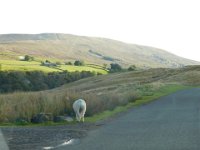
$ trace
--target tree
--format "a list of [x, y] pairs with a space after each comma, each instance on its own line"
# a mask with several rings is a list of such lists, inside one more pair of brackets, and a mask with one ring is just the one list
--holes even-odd
[[48, 60], [44, 61], [47, 63], [52, 63]]
[[72, 62], [65, 62], [65, 65], [73, 65]]
[[118, 64], [116, 63], [112, 63], [111, 62], [110, 67], [111, 65], [110, 72], [117, 72], [122, 71], [122, 67]]
[[84, 66], [84, 61], [76, 60], [74, 63], [75, 66]]
[[17, 91], [36, 91], [50, 89], [63, 85], [63, 84], [78, 80], [82, 78], [84, 78], [93, 76], [97, 75], [93, 72], [87, 71], [77, 72], [79, 71], [73, 72], [66, 72], [68, 71], [60, 72], [55, 72], [45, 73], [41, 71], [28, 71], [24, 72], [20, 71], [0, 71], [0, 93], [12, 92]]
[[136, 66], [135, 65], [131, 65], [128, 69], [128, 71], [132, 71], [136, 70]]
[[103, 66], [104, 70], [105, 69], [107, 68], [107, 64], [104, 63]]
[[24, 60], [27, 61], [33, 61], [34, 59], [34, 57], [27, 55], [25, 55]]

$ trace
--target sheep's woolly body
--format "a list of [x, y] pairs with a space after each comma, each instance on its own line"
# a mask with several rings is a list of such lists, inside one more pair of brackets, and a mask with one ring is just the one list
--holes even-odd
[[81, 119], [82, 119], [84, 123], [84, 117], [86, 110], [86, 103], [83, 99], [80, 99], [76, 100], [73, 104], [73, 108], [76, 114], [76, 117], [77, 121], [81, 121]]

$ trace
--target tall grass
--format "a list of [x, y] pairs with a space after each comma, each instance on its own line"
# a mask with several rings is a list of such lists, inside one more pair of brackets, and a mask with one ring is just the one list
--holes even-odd
[[7, 95], [1, 95], [0, 98], [0, 121], [7, 121], [12, 122], [16, 120], [18, 118], [23, 118], [29, 121], [30, 121], [33, 116], [39, 113], [43, 112], [48, 113], [52, 113], [53, 115], [57, 115], [65, 112], [66, 106], [67, 105], [65, 96], [63, 95], [55, 95], [49, 94], [47, 95], [43, 92], [40, 92], [36, 93], [15, 93]]
[[[23, 118], [30, 121], [32, 117], [42, 112], [47, 113], [52, 113], [53, 116], [61, 115], [64, 114], [73, 115], [72, 104], [76, 99], [81, 98], [86, 100], [87, 106], [86, 116], [92, 116], [106, 110], [110, 111], [114, 110], [118, 106], [122, 106], [126, 105], [130, 102], [132, 102], [136, 105], [144, 104], [166, 94], [176, 91], [182, 88], [183, 83], [187, 84], [196, 82], [196, 84], [199, 84], [199, 68], [196, 72], [192, 72], [192, 77], [186, 69], [185, 73], [179, 70], [171, 75], [166, 73], [170, 70], [168, 69], [152, 69], [148, 71], [144, 71], [133, 73], [130, 72], [126, 73], [121, 73], [90, 78], [81, 80], [64, 86], [56, 89], [39, 92], [18, 92], [10, 94], [4, 94], [0, 95], [0, 122], [15, 122], [19, 118]], [[174, 83], [179, 84], [179, 86], [167, 85], [167, 83]], [[184, 78], [185, 80], [189, 75], [190, 79], [182, 81]]]
[[93, 93], [81, 93], [77, 91], [73, 90], [65, 90], [59, 93], [50, 91], [36, 92], [18, 92], [10, 94], [4, 94], [0, 95], [0, 122], [15, 122], [17, 118], [22, 118], [29, 121], [37, 114], [42, 112], [45, 113], [52, 113], [53, 116], [66, 114], [73, 115], [72, 105], [75, 100], [79, 98], [85, 99], [87, 104], [87, 109], [86, 116], [91, 116], [97, 113], [101, 112], [105, 110], [113, 110], [117, 106], [121, 105], [125, 105], [131, 101], [134, 101], [136, 98], [135, 93], [130, 91], [124, 94], [119, 93], [109, 92], [105, 94], [99, 96]]

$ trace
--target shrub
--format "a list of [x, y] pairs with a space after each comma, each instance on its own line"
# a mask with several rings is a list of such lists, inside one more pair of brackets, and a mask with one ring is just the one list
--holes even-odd
[[65, 65], [73, 65], [73, 63], [71, 62], [65, 62]]
[[111, 63], [110, 66], [110, 72], [117, 72], [122, 71], [122, 68], [119, 64], [115, 63]]
[[24, 72], [18, 71], [4, 71], [6, 72], [0, 71], [0, 93], [5, 93], [17, 91], [36, 91], [50, 89], [60, 86], [66, 83], [72, 82], [80, 79], [88, 77], [94, 76], [97, 74], [94, 72], [85, 71], [79, 72], [57, 72], [45, 73], [41, 71], [28, 71]]
[[74, 63], [75, 66], [84, 66], [85, 65], [84, 61], [76, 60]]
[[128, 71], [135, 71], [136, 70], [136, 66], [135, 65], [131, 65], [128, 69]]
[[34, 57], [27, 55], [25, 55], [24, 60], [27, 61], [33, 61], [34, 59]]
[[31, 92], [18, 92], [10, 94], [4, 94], [0, 95], [0, 122], [24, 122], [24, 120], [30, 122], [34, 117], [41, 113], [48, 114], [52, 114], [52, 118], [53, 117], [66, 114], [73, 116], [75, 116], [72, 106], [73, 102], [77, 99], [81, 98], [85, 100], [87, 104], [86, 116], [91, 116], [106, 110], [113, 110], [115, 107], [125, 105], [138, 99], [145, 95], [152, 95], [152, 93], [155, 85], [151, 84], [152, 85], [146, 84], [148, 85], [134, 85], [131, 89], [130, 87], [123, 89], [118, 88], [110, 91], [104, 92], [100, 95], [92, 91], [86, 93], [80, 89], [75, 88], [71, 89], [65, 89], [53, 91]]
[[104, 69], [107, 69], [107, 64], [104, 63], [103, 66]]

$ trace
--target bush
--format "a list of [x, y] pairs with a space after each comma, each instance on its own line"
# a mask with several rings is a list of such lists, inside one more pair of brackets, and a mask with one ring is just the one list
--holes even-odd
[[24, 60], [27, 61], [33, 61], [34, 59], [34, 57], [27, 55], [25, 55]]
[[84, 61], [76, 60], [74, 63], [75, 66], [84, 66], [85, 65]]
[[135, 71], [136, 70], [136, 66], [135, 65], [131, 65], [128, 69], [128, 71]]
[[73, 63], [71, 62], [65, 62], [65, 65], [73, 65]]
[[48, 60], [44, 61], [47, 63], [52, 63]]
[[93, 72], [86, 71], [78, 72], [66, 72], [68, 71], [62, 72], [57, 72], [45, 73], [41, 71], [28, 71], [24, 72], [16, 71], [4, 71], [6, 72], [0, 71], [0, 93], [5, 93], [17, 91], [36, 91], [50, 89], [60, 86], [66, 83], [72, 82], [83, 78], [94, 76], [97, 75]]
[[[52, 118], [56, 116], [68, 114], [68, 115], [75, 116], [72, 106], [74, 101], [79, 98], [81, 98], [85, 100], [87, 104], [86, 116], [91, 116], [97, 114], [106, 110], [112, 110], [118, 106], [123, 106], [140, 98], [144, 95], [148, 95], [152, 93], [152, 88], [154, 88], [154, 85], [134, 85], [132, 89], [129, 87], [123, 91], [120, 88], [118, 92], [115, 90], [105, 92], [98, 96], [93, 90], [87, 93], [78, 88], [65, 88], [61, 90], [36, 92], [18, 92], [10, 94], [0, 94], [0, 122], [16, 122], [20, 124], [26, 124], [26, 123], [34, 120], [36, 116], [39, 120], [41, 116], [43, 119], [52, 120]], [[39, 122], [38, 120], [34, 122]]]
[[104, 69], [107, 69], [107, 64], [104, 63], [103, 66]]
[[117, 72], [122, 71], [122, 67], [118, 64], [117, 63], [113, 63], [109, 65], [112, 66], [110, 68], [110, 72]]

